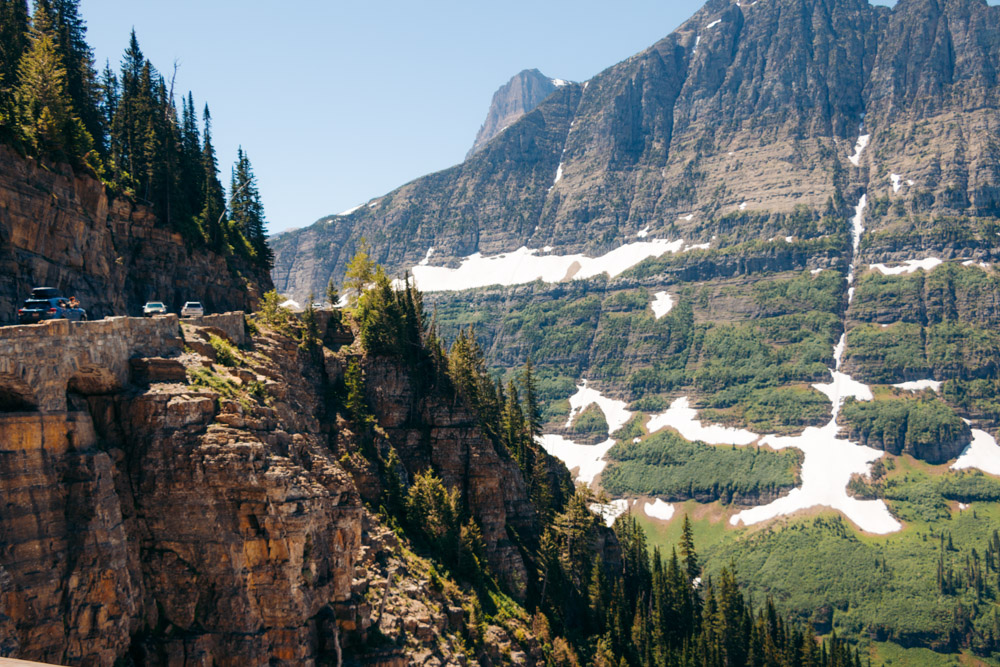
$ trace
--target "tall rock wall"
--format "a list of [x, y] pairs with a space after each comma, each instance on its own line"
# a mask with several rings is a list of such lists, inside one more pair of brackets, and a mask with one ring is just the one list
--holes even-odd
[[124, 197], [111, 195], [105, 186], [91, 176], [74, 174], [67, 165], [44, 164], [23, 158], [7, 147], [0, 146], [0, 324], [14, 323], [16, 310], [34, 286], [51, 286], [78, 297], [92, 319], [112, 315], [140, 315], [142, 305], [149, 300], [160, 300], [176, 313], [187, 299], [202, 301], [210, 312], [251, 309], [261, 294], [272, 286], [269, 275], [242, 262], [190, 245], [177, 232], [167, 229], [147, 208]]

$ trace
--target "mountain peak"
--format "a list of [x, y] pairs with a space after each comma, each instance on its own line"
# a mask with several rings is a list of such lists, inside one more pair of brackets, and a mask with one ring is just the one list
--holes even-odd
[[466, 157], [470, 157], [483, 148], [490, 140], [524, 115], [534, 109], [557, 88], [568, 84], [568, 81], [546, 77], [537, 69], [526, 69], [517, 74], [495, 92], [486, 118], [477, 135], [474, 143]]

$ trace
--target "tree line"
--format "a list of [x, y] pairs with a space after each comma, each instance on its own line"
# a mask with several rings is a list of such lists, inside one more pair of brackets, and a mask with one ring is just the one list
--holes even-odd
[[[501, 455], [517, 460], [539, 518], [540, 537], [519, 536], [530, 566], [525, 612], [531, 615], [533, 629], [545, 645], [547, 664], [565, 667], [596, 665], [603, 667], [736, 667], [862, 667], [860, 652], [835, 634], [821, 641], [810, 627], [783, 619], [770, 600], [755, 606], [739, 586], [733, 567], [713, 577], [704, 572], [687, 516], [678, 546], [668, 555], [649, 547], [643, 528], [630, 515], [621, 516], [610, 529], [591, 507], [597, 501], [588, 488], [561, 484], [547, 469], [548, 456], [540, 446], [541, 416], [531, 363], [505, 382], [491, 374], [473, 328], [460, 330], [450, 347], [440, 338], [434, 317], [426, 321], [421, 294], [407, 275], [393, 282], [362, 250], [349, 265], [343, 289], [347, 297], [346, 317], [353, 320], [365, 353], [395, 358], [410, 366], [423, 391], [443, 394], [474, 411], [484, 436], [492, 441]], [[368, 448], [384, 478], [380, 510], [388, 523], [401, 529], [416, 547], [473, 594], [489, 615], [497, 584], [483, 553], [482, 532], [464, 501], [462, 488], [450, 488], [429, 468], [405, 484], [396, 472], [400, 464], [393, 449], [387, 455]], [[355, 360], [347, 366], [345, 412], [358, 431], [373, 427], [374, 418], [365, 403], [364, 377], [359, 364]], [[331, 281], [327, 297], [334, 302], [341, 292]]]
[[86, 40], [86, 26], [80, 14], [80, 0], [34, 0], [31, 14], [26, 0], [0, 0], [0, 140], [32, 158], [70, 164], [76, 169], [91, 172], [111, 188], [151, 207], [161, 222], [180, 232], [188, 241], [226, 255], [244, 257], [256, 265], [269, 269], [274, 258], [266, 242], [266, 220], [251, 162], [241, 147], [232, 170], [228, 202], [219, 175], [218, 161], [212, 141], [211, 115], [207, 103], [199, 117], [191, 92], [181, 98], [179, 110], [173, 89], [176, 69], [168, 81], [142, 53], [134, 29], [117, 72], [108, 62], [100, 74], [96, 72], [93, 53]]

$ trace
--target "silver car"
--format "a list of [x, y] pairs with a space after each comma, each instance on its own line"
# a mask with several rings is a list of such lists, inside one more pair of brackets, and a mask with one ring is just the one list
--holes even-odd
[[143, 308], [143, 316], [150, 316], [158, 314], [167, 314], [167, 307], [161, 302], [152, 301], [146, 303]]
[[205, 313], [204, 308], [200, 302], [188, 301], [184, 305], [181, 311], [181, 316], [185, 318], [194, 317], [202, 317]]

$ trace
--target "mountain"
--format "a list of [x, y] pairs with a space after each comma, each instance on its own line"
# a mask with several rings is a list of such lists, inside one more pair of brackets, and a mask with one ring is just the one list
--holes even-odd
[[478, 152], [494, 137], [527, 113], [533, 110], [557, 88], [567, 83], [561, 79], [549, 79], [536, 69], [522, 71], [513, 77], [494, 94], [487, 116], [476, 137], [474, 144], [466, 156], [467, 159]]
[[[299, 297], [322, 288], [330, 275], [340, 276], [361, 235], [373, 243], [377, 259], [396, 269], [416, 265], [431, 246], [437, 261], [549, 245], [567, 252], [603, 253], [643, 229], [704, 242], [730, 228], [744, 201], [760, 223], [753, 232], [740, 224], [742, 234], [762, 237], [762, 230], [802, 206], [820, 213], [828, 203], [852, 198], [860, 188], [881, 196], [892, 191], [891, 172], [917, 184], [902, 192], [909, 207], [930, 215], [994, 214], [998, 208], [996, 114], [997, 9], [973, 0], [908, 0], [891, 9], [856, 0], [778, 0], [742, 6], [723, 0], [713, 0], [664, 40], [582, 84], [565, 85], [463, 164], [409, 183], [347, 216], [331, 216], [275, 239], [274, 281], [279, 291]], [[871, 137], [856, 166], [850, 160], [860, 134]], [[872, 248], [872, 255], [889, 257], [899, 246]]]
[[669, 532], [684, 513], [711, 544], [706, 567], [713, 572], [737, 562], [740, 581], [755, 595], [821, 632], [847, 633], [880, 660], [912, 648], [995, 656], [1000, 630], [980, 602], [1000, 595], [988, 580], [1000, 568], [993, 528], [1000, 519], [1000, 364], [1000, 274], [994, 267], [1000, 253], [1000, 107], [1000, 9], [980, 0], [903, 0], [890, 9], [859, 0], [710, 1], [670, 36], [585, 82], [563, 86], [460, 165], [413, 181], [346, 216], [333, 216], [274, 240], [277, 290], [298, 296], [340, 277], [361, 236], [372, 244], [372, 255], [397, 273], [410, 270], [424, 291], [442, 339], [455, 340], [472, 325], [493, 373], [507, 377], [530, 357], [537, 369], [547, 451], [565, 461], [578, 482], [611, 494], [611, 506]]

